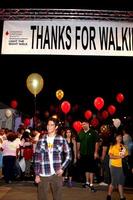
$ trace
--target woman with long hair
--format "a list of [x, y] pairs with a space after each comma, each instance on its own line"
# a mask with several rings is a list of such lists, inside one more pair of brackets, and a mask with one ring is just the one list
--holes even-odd
[[122, 163], [122, 159], [124, 159], [128, 154], [126, 147], [123, 144], [122, 135], [121, 133], [117, 133], [115, 136], [113, 144], [111, 145], [109, 150], [110, 164], [111, 181], [111, 185], [110, 183], [108, 190], [107, 200], [111, 200], [111, 196], [113, 191], [113, 188], [116, 186], [118, 186], [119, 196], [120, 194], [120, 200], [126, 200], [125, 195], [124, 197], [124, 192], [123, 188], [125, 179], [123, 169]]
[[65, 185], [65, 178], [68, 178], [68, 186], [71, 187], [72, 187], [72, 181], [74, 170], [74, 165], [76, 162], [77, 153], [76, 152], [76, 141], [71, 129], [72, 128], [68, 128], [65, 130], [65, 134], [64, 136], [66, 139], [68, 143], [69, 147], [71, 151], [72, 160], [71, 161], [65, 170], [63, 174], [63, 182]]

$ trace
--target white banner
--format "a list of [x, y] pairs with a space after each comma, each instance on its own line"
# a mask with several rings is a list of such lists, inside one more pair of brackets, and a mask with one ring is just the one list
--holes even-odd
[[27, 21], [4, 21], [2, 44], [2, 54], [22, 54], [55, 55], [84, 55], [119, 56], [133, 56], [133, 25], [131, 22], [119, 21], [93, 20], [61, 19], [51, 19], [53, 20]]

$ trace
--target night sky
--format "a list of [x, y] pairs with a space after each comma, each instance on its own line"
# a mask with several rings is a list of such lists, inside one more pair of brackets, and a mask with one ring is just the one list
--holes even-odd
[[45, 1], [41, 0], [22, 0], [24, 1], [16, 0], [1, 0], [0, 3], [0, 8], [59, 8], [78, 9], [91, 9], [116, 10], [132, 10], [132, 1], [130, 0], [122, 1], [118, 0], [116, 1], [108, 0], [110, 1], [102, 0], [99, 1], [95, 0], [88, 0], [90, 1], [84, 0], [72, 0], [74, 1], [69, 0], [65, 1], [59, 0], [54, 1], [52, 0]]
[[1, 89], [1, 100], [7, 104], [10, 104], [11, 99], [16, 99], [18, 102], [18, 109], [24, 112], [31, 114], [33, 110], [34, 104], [34, 99], [33, 95], [29, 92], [26, 86], [26, 80], [28, 76], [32, 73], [39, 73], [43, 77], [44, 81], [44, 87], [42, 91], [37, 95], [37, 108], [42, 111], [47, 110], [50, 104], [58, 105], [58, 101], [55, 95], [56, 90], [60, 88], [64, 91], [65, 95], [63, 99], [70, 101], [72, 105], [77, 103], [81, 105], [85, 109], [92, 109], [93, 105], [93, 101], [95, 97], [100, 96], [104, 98], [105, 102], [105, 107], [110, 104], [114, 103], [117, 107], [118, 105], [115, 97], [117, 93], [121, 92], [125, 95], [125, 100], [121, 106], [123, 112], [132, 114], [132, 103], [133, 99], [132, 90], [133, 81], [132, 76], [132, 72], [133, 58], [127, 57], [116, 57], [88, 56], [36, 56], [30, 56], [0, 55], [1, 75], [0, 81]]

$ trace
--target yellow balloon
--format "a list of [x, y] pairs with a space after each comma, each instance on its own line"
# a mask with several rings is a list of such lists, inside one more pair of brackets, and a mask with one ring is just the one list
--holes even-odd
[[44, 81], [41, 75], [37, 73], [33, 73], [29, 75], [26, 81], [26, 84], [29, 91], [36, 97], [37, 94], [42, 90], [44, 83]]
[[56, 96], [58, 100], [61, 100], [64, 96], [64, 92], [60, 89], [56, 91]]

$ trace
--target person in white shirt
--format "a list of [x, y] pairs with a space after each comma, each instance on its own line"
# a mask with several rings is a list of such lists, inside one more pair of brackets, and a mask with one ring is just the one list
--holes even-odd
[[16, 163], [16, 159], [18, 155], [19, 148], [19, 144], [16, 141], [16, 134], [12, 132], [9, 132], [7, 135], [7, 140], [4, 140], [2, 144], [3, 156], [3, 172], [4, 178], [6, 183], [9, 183], [13, 181], [14, 177], [14, 168]]

